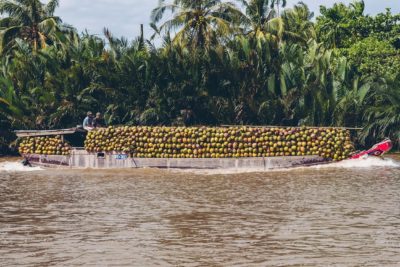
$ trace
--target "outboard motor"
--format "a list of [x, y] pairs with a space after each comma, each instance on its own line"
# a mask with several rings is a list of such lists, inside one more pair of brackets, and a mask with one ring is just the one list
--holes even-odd
[[32, 166], [28, 159], [26, 158], [24, 158], [21, 162], [22, 165], [26, 167], [32, 167]]

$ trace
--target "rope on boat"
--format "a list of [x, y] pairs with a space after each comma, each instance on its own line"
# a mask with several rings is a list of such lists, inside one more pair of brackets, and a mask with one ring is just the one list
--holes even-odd
[[134, 157], [132, 157], [132, 161], [134, 164], [136, 169], [137, 168], [138, 168], [136, 163]]

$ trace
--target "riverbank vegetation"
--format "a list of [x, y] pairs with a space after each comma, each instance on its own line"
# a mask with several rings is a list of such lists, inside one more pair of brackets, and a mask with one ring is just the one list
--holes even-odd
[[104, 111], [109, 125], [179, 125], [185, 122], [198, 125], [241, 124], [257, 125], [308, 126], [332, 126], [365, 127], [359, 137], [362, 142], [370, 143], [387, 136], [399, 140], [400, 125], [400, 14], [392, 14], [390, 10], [373, 16], [365, 14], [365, 4], [360, 0], [349, 5], [337, 4], [330, 8], [321, 6], [320, 14], [316, 19], [305, 4], [300, 3], [291, 8], [286, 8], [286, 1], [262, 0], [243, 0], [229, 3], [215, 0], [190, 1], [186, 0], [161, 1], [151, 14], [153, 31], [150, 39], [145, 39], [142, 34], [132, 41], [114, 36], [109, 30], [104, 29], [104, 38], [86, 33], [80, 33], [54, 14], [59, 0], [50, 0], [46, 5], [37, 0], [0, 0], [0, 126], [1, 131], [0, 146], [12, 141], [11, 129], [43, 129], [64, 128], [80, 124], [87, 110]]

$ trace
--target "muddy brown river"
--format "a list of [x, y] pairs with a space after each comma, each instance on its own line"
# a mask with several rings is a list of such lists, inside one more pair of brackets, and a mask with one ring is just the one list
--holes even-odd
[[400, 163], [398, 159], [383, 162], [371, 159], [328, 166], [259, 173], [245, 173], [206, 171], [127, 170], [109, 171], [87, 170], [44, 170], [21, 168], [16, 162], [4, 161], [0, 164], [0, 266], [350, 266], [400, 266]]

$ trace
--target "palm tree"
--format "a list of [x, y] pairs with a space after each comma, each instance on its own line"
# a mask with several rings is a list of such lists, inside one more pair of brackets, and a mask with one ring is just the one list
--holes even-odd
[[277, 15], [279, 18], [280, 14], [280, 7], [282, 6], [284, 8], [286, 6], [287, 2], [286, 0], [271, 0], [271, 8], [275, 8], [276, 7], [277, 11]]
[[324, 42], [325, 46], [329, 48], [338, 48], [342, 47], [344, 42], [348, 42], [354, 34], [350, 31], [352, 30], [351, 25], [356, 21], [363, 15], [365, 7], [364, 1], [362, 0], [352, 3], [348, 7], [342, 3], [336, 4], [331, 8], [327, 8], [323, 6], [320, 7], [321, 16], [317, 17], [317, 28], [318, 34], [320, 41]]
[[232, 24], [233, 20], [233, 15], [239, 13], [235, 5], [229, 2], [224, 2], [220, 0], [199, 0], [195, 1], [189, 0], [174, 0], [173, 3], [166, 4], [164, 0], [159, 0], [159, 6], [153, 10], [151, 16], [153, 23], [157, 23], [161, 21], [166, 11], [170, 11], [175, 14], [173, 18], [164, 22], [159, 28], [160, 31], [164, 30], [169, 33], [171, 31], [177, 31], [173, 42], [184, 44], [186, 43], [193, 48], [199, 47], [201, 48], [208, 47], [219, 37], [225, 36], [233, 32]]
[[243, 34], [252, 38], [267, 40], [276, 46], [280, 45], [283, 40], [291, 40], [295, 41], [301, 39], [300, 35], [295, 32], [292, 32], [290, 28], [285, 24], [291, 21], [288, 20], [289, 14], [294, 17], [298, 17], [302, 16], [301, 19], [308, 19], [308, 17], [304, 17], [300, 12], [300, 4], [296, 9], [285, 11], [284, 16], [278, 15], [279, 7], [283, 7], [286, 5], [286, 1], [269, 0], [238, 0], [244, 7], [245, 11], [238, 16], [237, 19], [243, 27]]
[[366, 109], [364, 114], [365, 126], [360, 136], [362, 141], [369, 143], [375, 142], [378, 139], [382, 139], [388, 136], [400, 146], [400, 75], [392, 80], [386, 80], [379, 86], [375, 88], [373, 92], [369, 94], [368, 98], [370, 105]]
[[8, 16], [0, 20], [0, 53], [3, 53], [14, 45], [17, 38], [21, 39], [27, 42], [31, 45], [33, 51], [35, 52], [40, 48], [44, 48], [49, 44], [51, 44], [60, 39], [60, 35], [57, 33], [70, 30], [69, 26], [61, 24], [61, 19], [53, 14], [59, 4], [59, 0], [51, 0], [46, 4], [41, 3], [39, 0], [0, 0], [0, 14], [6, 14]]
[[316, 39], [316, 34], [314, 24], [312, 20], [314, 13], [309, 10], [308, 6], [301, 2], [290, 9], [286, 9], [281, 16], [285, 27], [284, 35], [286, 36], [286, 39], [290, 39], [294, 41], [298, 41], [301, 43], [306, 44], [309, 40]]
[[24, 97], [20, 97], [16, 95], [15, 89], [12, 84], [10, 80], [0, 77], [0, 117], [7, 120], [11, 126], [12, 125], [22, 127], [23, 127], [29, 124], [30, 118], [26, 117], [26, 107], [28, 106], [25, 101]]
[[337, 102], [334, 114], [333, 113], [335, 124], [338, 126], [343, 126], [358, 127], [362, 126], [363, 120], [363, 116], [368, 105], [371, 104], [370, 94], [376, 90], [373, 88], [380, 88], [385, 84], [383, 79], [377, 79], [371, 76], [362, 76], [354, 71], [348, 63], [346, 58], [341, 57], [340, 61], [345, 65], [342, 69], [339, 67], [336, 75], [338, 82]]
[[273, 4], [268, 0], [252, 0], [248, 1], [244, 0], [240, 0], [241, 4], [245, 7], [245, 11], [239, 19], [245, 28], [244, 29], [244, 34], [257, 38], [272, 39], [276, 40], [282, 37], [283, 25], [281, 19], [276, 17], [276, 11], [272, 8]]

